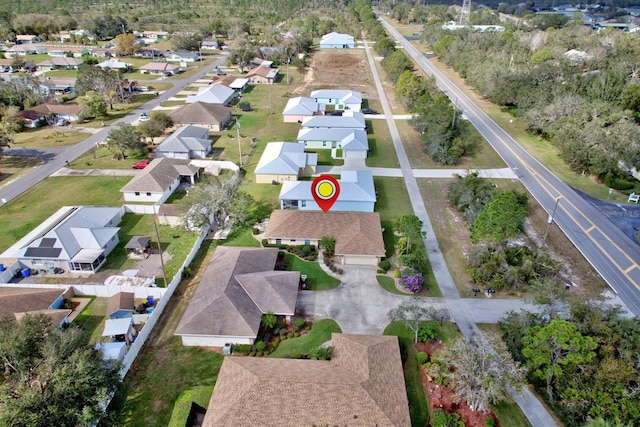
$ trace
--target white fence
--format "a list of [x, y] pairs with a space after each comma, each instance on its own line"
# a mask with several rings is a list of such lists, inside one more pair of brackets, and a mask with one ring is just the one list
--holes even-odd
[[160, 205], [152, 205], [130, 204], [124, 204], [124, 208], [126, 213], [145, 214], [152, 214], [154, 215], [158, 213]]
[[138, 335], [125, 357], [120, 371], [121, 379], [125, 377], [156, 324], [159, 318], [162, 314], [168, 302], [181, 280], [183, 271], [185, 267], [189, 266], [202, 244], [210, 229], [205, 228], [201, 233], [187, 257], [178, 271], [166, 289], [163, 297], [154, 308], [154, 310]]
[[[162, 300], [163, 296], [167, 293], [168, 289], [164, 288], [148, 287], [137, 287], [123, 286], [119, 287], [102, 285], [98, 284], [92, 285], [62, 284], [28, 284], [28, 288], [51, 289], [59, 289], [64, 290], [70, 287], [73, 289], [75, 295], [84, 296], [109, 297], [120, 292], [131, 292], [135, 294], [135, 298], [140, 299], [145, 299], [149, 296], [153, 296], [155, 299]], [[25, 284], [15, 284], [1, 283], [0, 287], [7, 287], [24, 288]]]

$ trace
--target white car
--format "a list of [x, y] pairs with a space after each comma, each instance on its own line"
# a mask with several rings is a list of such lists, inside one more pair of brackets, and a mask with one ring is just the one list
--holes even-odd
[[139, 121], [140, 122], [148, 121], [149, 119], [149, 118], [146, 112], [142, 112], [140, 116]]

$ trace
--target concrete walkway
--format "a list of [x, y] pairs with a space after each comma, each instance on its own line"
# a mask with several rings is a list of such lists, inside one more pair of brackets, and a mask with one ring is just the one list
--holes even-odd
[[[480, 177], [485, 178], [512, 179], [516, 179], [512, 170], [508, 168], [500, 168], [497, 169], [412, 169], [415, 178], [444, 178], [442, 179], [452, 178], [456, 175], [465, 176], [476, 171]], [[374, 176], [387, 177], [403, 177], [403, 172], [401, 168], [387, 168], [349, 165], [345, 164], [344, 166], [318, 166], [316, 169], [316, 175], [325, 174], [340, 174], [342, 170], [370, 170]]]
[[58, 170], [49, 176], [134, 176], [138, 174], [141, 170], [131, 169], [74, 169], [63, 167]]

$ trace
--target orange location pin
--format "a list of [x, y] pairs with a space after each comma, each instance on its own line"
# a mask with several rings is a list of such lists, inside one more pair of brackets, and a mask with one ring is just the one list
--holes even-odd
[[333, 176], [327, 175], [319, 175], [313, 182], [311, 188], [312, 195], [314, 199], [319, 206], [325, 213], [330, 210], [338, 198], [340, 191], [339, 182]]

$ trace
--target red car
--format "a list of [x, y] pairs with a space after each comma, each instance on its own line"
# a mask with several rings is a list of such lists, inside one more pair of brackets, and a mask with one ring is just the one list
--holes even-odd
[[141, 161], [139, 161], [133, 164], [132, 167], [134, 169], [144, 169], [149, 163], [149, 161], [143, 160]]

